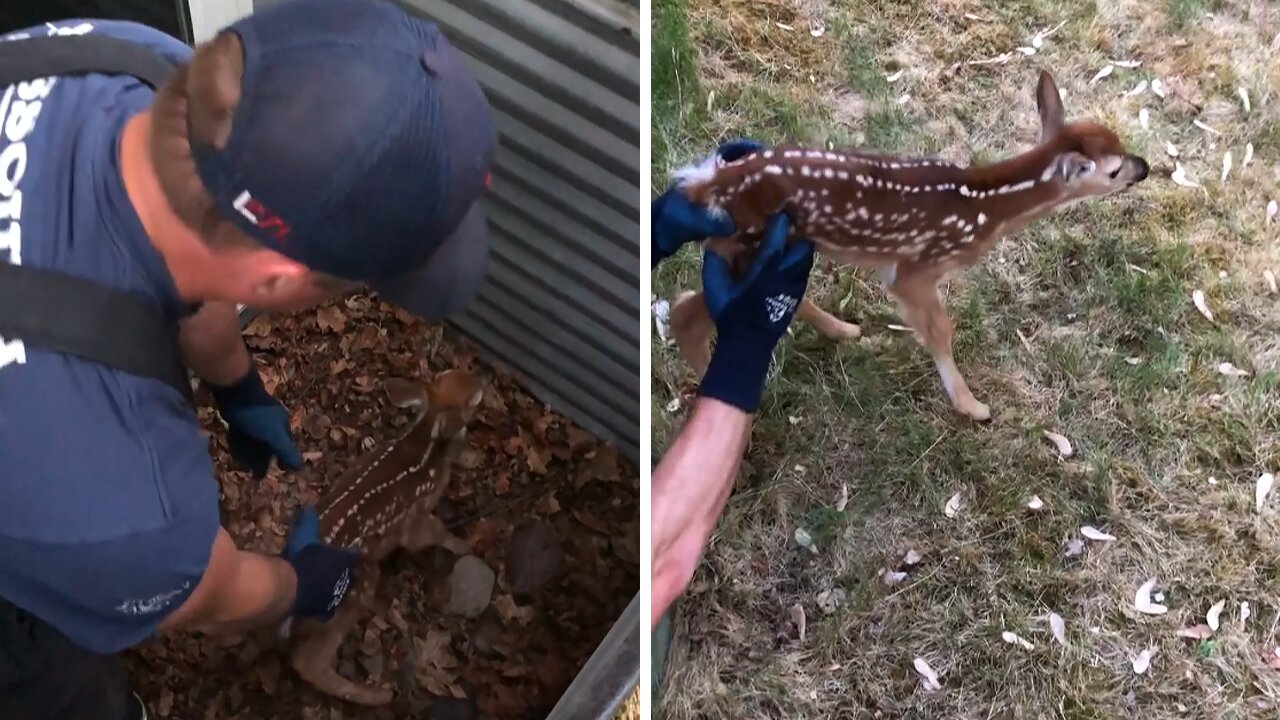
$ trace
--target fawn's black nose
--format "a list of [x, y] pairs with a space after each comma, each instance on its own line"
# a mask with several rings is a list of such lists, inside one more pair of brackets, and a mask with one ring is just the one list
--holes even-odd
[[1148, 177], [1150, 169], [1149, 164], [1142, 158], [1137, 156], [1133, 156], [1133, 159], [1137, 167], [1137, 171], [1134, 182], [1140, 182], [1144, 180]]

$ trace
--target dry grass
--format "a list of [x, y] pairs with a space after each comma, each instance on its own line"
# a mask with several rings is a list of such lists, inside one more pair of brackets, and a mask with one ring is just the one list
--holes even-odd
[[[1009, 238], [949, 288], [946, 301], [957, 324], [957, 359], [979, 398], [992, 404], [996, 419], [979, 428], [951, 413], [926, 352], [885, 325], [901, 321], [872, 275], [819, 262], [810, 288], [818, 302], [863, 325], [867, 338], [835, 345], [800, 323], [779, 349], [743, 478], [680, 610], [661, 712], [666, 718], [1118, 718], [1274, 718], [1280, 713], [1280, 674], [1262, 656], [1280, 643], [1280, 499], [1254, 513], [1253, 482], [1263, 471], [1280, 472], [1280, 296], [1268, 295], [1262, 269], [1280, 273], [1280, 221], [1264, 226], [1265, 202], [1280, 195], [1280, 8], [1259, 0], [1117, 0], [1113, 2], [784, 0], [763, 3], [660, 0], [655, 3], [655, 193], [671, 171], [729, 136], [860, 144], [907, 153], [938, 153], [961, 162], [1007, 156], [1033, 142], [1037, 128], [1033, 92], [1038, 67], [1050, 68], [1065, 93], [1068, 114], [1106, 121], [1154, 165], [1154, 177], [1131, 194], [1072, 209]], [[682, 418], [661, 409], [693, 388], [688, 369], [654, 337], [654, 448], [660, 452]], [[659, 268], [653, 292], [664, 297], [697, 283], [697, 259], [688, 251]], [[946, 72], [955, 63], [998, 55], [1063, 22], [1037, 56]], [[1228, 601], [1220, 632], [1200, 642], [1177, 638], [1177, 628], [1198, 624], [1216, 600]], [[1150, 576], [1158, 579], [1170, 611], [1154, 618], [1134, 610], [1133, 593]], [[1119, 537], [1065, 559], [1062, 546], [1088, 523]], [[902, 584], [889, 588], [877, 576], [913, 548], [925, 557]], [[1205, 190], [1187, 190], [1170, 183], [1166, 140]], [[922, 656], [942, 675], [943, 690], [925, 691], [911, 664]], [[1077, 455], [1063, 461], [1040, 435], [1048, 427], [1070, 436]], [[1088, 83], [1108, 58], [1141, 60], [1143, 66]], [[1066, 619], [1069, 648], [1054, 644], [1045, 620], [1052, 611]], [[1155, 76], [1165, 81], [1167, 98], [1122, 93]], [[1129, 660], [1147, 646], [1157, 650], [1149, 672], [1136, 676]], [[1216, 316], [1211, 324], [1191, 306], [1193, 289], [1203, 289]], [[798, 602], [807, 613], [807, 637], [799, 641], [789, 611]], [[829, 615], [819, 607], [819, 595], [839, 588], [845, 600]], [[1225, 378], [1215, 368], [1224, 360], [1251, 371], [1248, 378]], [[945, 518], [942, 504], [956, 491], [965, 498], [958, 517]], [[1001, 642], [1004, 629], [1033, 641], [1032, 652]], [[1225, 150], [1235, 157], [1228, 183], [1217, 180]], [[816, 554], [796, 546], [797, 527], [814, 537]], [[666, 59], [688, 58], [678, 84]], [[1255, 145], [1251, 166], [1240, 168], [1246, 141]], [[1238, 87], [1248, 88], [1253, 111], [1244, 113]], [[1136, 122], [1143, 106], [1152, 111], [1149, 131]], [[1039, 513], [1024, 507], [1033, 493], [1046, 503]], [[1241, 623], [1238, 603], [1248, 600], [1253, 616]], [[850, 501], [843, 513], [834, 506], [846, 485]], [[1215, 136], [1191, 125], [1196, 118], [1221, 132]]]

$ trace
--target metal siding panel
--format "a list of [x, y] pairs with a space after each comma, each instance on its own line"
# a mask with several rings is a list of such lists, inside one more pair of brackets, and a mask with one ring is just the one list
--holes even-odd
[[492, 268], [473, 305], [452, 323], [487, 354], [519, 372], [532, 393], [615, 445], [631, 461], [639, 463], [640, 413], [640, 143], [639, 0], [395, 0], [408, 11], [434, 21], [465, 56], [491, 102], [501, 136], [490, 196], [484, 200], [493, 236]]

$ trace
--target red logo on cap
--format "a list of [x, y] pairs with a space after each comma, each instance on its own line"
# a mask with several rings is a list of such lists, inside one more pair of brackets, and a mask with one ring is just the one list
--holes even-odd
[[291, 230], [288, 224], [276, 214], [267, 208], [258, 200], [252, 197], [246, 189], [232, 202], [236, 210], [256, 226], [280, 242], [284, 242]]

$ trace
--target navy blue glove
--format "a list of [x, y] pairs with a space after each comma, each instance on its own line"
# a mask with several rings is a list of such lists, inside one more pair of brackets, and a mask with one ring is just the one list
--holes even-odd
[[785, 214], [779, 213], [770, 219], [752, 265], [741, 279], [735, 280], [726, 261], [715, 253], [705, 252], [702, 273], [704, 296], [717, 330], [716, 346], [698, 394], [722, 401], [752, 414], [758, 408], [774, 348], [788, 327], [805, 292], [814, 258], [814, 246], [807, 240], [798, 240], [788, 247], [786, 241], [790, 222]]
[[[686, 243], [698, 241], [714, 236], [725, 236], [733, 233], [734, 226], [730, 218], [722, 214], [710, 214], [706, 208], [692, 203], [673, 186], [652, 202], [651, 215], [652, 268], [677, 251]], [[736, 140], [721, 145], [717, 151], [726, 162], [731, 162], [751, 153], [763, 149], [763, 145], [751, 140]]]
[[282, 467], [293, 471], [303, 468], [303, 460], [290, 432], [290, 419], [288, 411], [267, 392], [256, 369], [251, 367], [247, 374], [229, 387], [208, 384], [219, 413], [228, 426], [228, 446], [233, 459], [241, 468], [249, 469], [256, 478], [264, 477], [274, 456]]
[[283, 557], [294, 569], [297, 580], [296, 596], [290, 614], [325, 621], [329, 620], [356, 579], [356, 566], [360, 557], [355, 550], [324, 545], [319, 539], [318, 517], [314, 506], [304, 506], [295, 519], [288, 537]]

